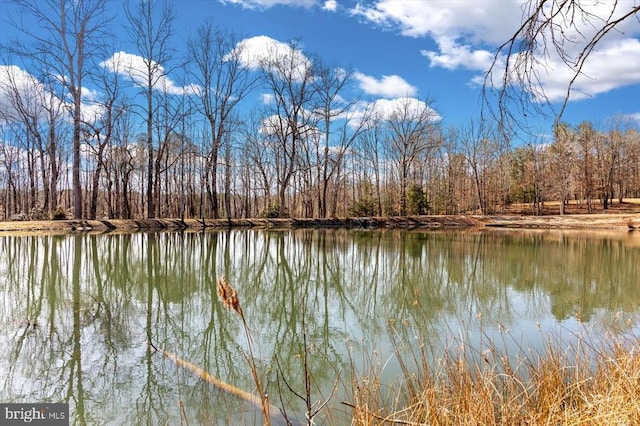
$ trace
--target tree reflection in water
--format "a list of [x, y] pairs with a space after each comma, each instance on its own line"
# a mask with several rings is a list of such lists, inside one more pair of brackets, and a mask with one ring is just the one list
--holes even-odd
[[[261, 423], [260, 412], [215, 388], [154, 353], [148, 339], [231, 384], [250, 391], [255, 388], [245, 358], [247, 342], [241, 323], [216, 300], [216, 278], [225, 276], [237, 290], [256, 346], [257, 364], [273, 404], [286, 406], [288, 414], [303, 419], [305, 404], [285, 386], [283, 379], [298, 393], [305, 394], [303, 359], [305, 334], [312, 394], [318, 401], [331, 394], [337, 376], [347, 388], [351, 367], [363, 370], [375, 351], [381, 364], [394, 357], [388, 324], [411, 324], [404, 339], [418, 335], [443, 347], [455, 332], [471, 336], [490, 335], [505, 326], [527, 345], [539, 344], [544, 338], [534, 325], [575, 327], [579, 319], [591, 328], [623, 318], [617, 323], [634, 330], [640, 295], [636, 280], [640, 237], [632, 233], [612, 237], [564, 232], [442, 232], [307, 230], [240, 230], [198, 233], [153, 233], [52, 236], [0, 236], [0, 333], [2, 382], [0, 400], [7, 402], [69, 402], [74, 424], [162, 424], [180, 422], [180, 403], [190, 423]], [[335, 397], [329, 422], [335, 422], [340, 397]], [[392, 378], [398, 368], [389, 362], [386, 375]]]

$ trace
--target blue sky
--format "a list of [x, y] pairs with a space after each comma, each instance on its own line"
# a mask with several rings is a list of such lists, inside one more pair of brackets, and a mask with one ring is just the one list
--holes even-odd
[[[511, 36], [520, 23], [523, 0], [386, 0], [365, 1], [329, 0], [175, 0], [176, 13], [174, 46], [182, 51], [187, 38], [207, 18], [247, 39], [265, 36], [282, 43], [298, 38], [305, 55], [316, 56], [340, 66], [351, 66], [355, 71], [355, 94], [370, 101], [382, 98], [389, 100], [404, 96], [430, 101], [445, 125], [461, 125], [479, 116], [481, 87], [475, 82], [483, 74], [496, 47]], [[575, 125], [588, 119], [596, 125], [613, 116], [625, 116], [640, 122], [640, 24], [632, 18], [621, 30], [604, 39], [584, 72], [589, 75], [577, 80], [577, 90], [566, 110], [564, 120]], [[547, 72], [542, 73], [542, 83], [551, 101], [558, 102], [571, 74], [556, 57], [549, 57]], [[108, 0], [109, 10], [117, 16], [113, 26], [119, 34], [127, 34], [118, 27], [126, 23], [120, 0]], [[528, 116], [529, 123], [541, 133], [549, 132], [553, 118]], [[6, 24], [0, 27], [0, 39], [5, 43], [14, 35]], [[138, 54], [124, 38], [118, 50], [134, 55]], [[593, 13], [602, 14], [612, 2], [593, 6]], [[178, 69], [166, 77], [173, 82], [181, 81]], [[258, 90], [246, 102], [259, 104], [261, 97]], [[632, 7], [635, 1], [623, 0], [619, 8]], [[0, 2], [2, 9], [10, 7], [5, 3]], [[20, 64], [0, 63], [5, 66]]]

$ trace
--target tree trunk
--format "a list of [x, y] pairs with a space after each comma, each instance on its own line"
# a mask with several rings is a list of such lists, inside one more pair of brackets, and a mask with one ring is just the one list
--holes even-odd
[[154, 168], [153, 135], [152, 137], [153, 127], [153, 117], [152, 82], [150, 82], [147, 91], [147, 146], [148, 156], [147, 171], [148, 173], [146, 195], [147, 193], [147, 218], [155, 218], [154, 190], [154, 178], [155, 180]]
[[101, 173], [103, 168], [102, 161], [98, 161], [98, 163], [92, 177], [92, 193], [91, 198], [88, 218], [95, 221], [97, 214], [97, 204], [99, 192], [99, 182]]

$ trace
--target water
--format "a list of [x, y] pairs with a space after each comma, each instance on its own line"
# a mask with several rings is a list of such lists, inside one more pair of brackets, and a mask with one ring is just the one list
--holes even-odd
[[[400, 377], [394, 351], [412, 354], [419, 343], [428, 344], [434, 356], [463, 342], [479, 354], [490, 340], [510, 351], [538, 347], [551, 336], [564, 343], [587, 331], [598, 341], [606, 330], [637, 334], [640, 299], [637, 271], [640, 260], [640, 233], [603, 234], [550, 231], [435, 232], [318, 230], [257, 231], [256, 229], [200, 233], [151, 233], [53, 236], [0, 236], [0, 402], [69, 402], [72, 424], [221, 424], [261, 424], [261, 414], [253, 406], [221, 390], [164, 357], [147, 343], [168, 350], [225, 382], [248, 391], [256, 390], [247, 361], [252, 349], [257, 369], [273, 406], [286, 406], [288, 415], [304, 422], [305, 403], [288, 388], [305, 397], [304, 362], [306, 352], [312, 401], [318, 403], [331, 396], [328, 407], [317, 417], [329, 425], [349, 423], [349, 409], [340, 402], [350, 400], [353, 368], [360, 374], [375, 370], [390, 384]], [[225, 309], [216, 294], [216, 280], [225, 276], [237, 290], [250, 333], [249, 339], [238, 315]]]

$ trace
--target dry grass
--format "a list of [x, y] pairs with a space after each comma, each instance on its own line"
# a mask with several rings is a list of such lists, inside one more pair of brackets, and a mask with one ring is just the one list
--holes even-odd
[[[578, 343], [562, 350], [550, 342], [543, 351], [514, 354], [500, 354], [495, 346], [472, 356], [463, 344], [453, 350], [447, 351], [433, 362], [428, 362], [434, 349], [421, 345], [419, 353], [408, 360], [396, 353], [403, 373], [399, 385], [385, 387], [380, 384], [380, 372], [360, 376], [354, 380], [352, 388], [353, 403], [346, 403], [352, 410], [352, 424], [361, 425], [396, 424], [421, 425], [640, 425], [640, 357], [638, 353], [638, 339], [626, 340], [612, 338], [606, 343], [595, 343], [579, 338]], [[407, 360], [416, 368], [406, 368]]]
[[[482, 340], [473, 345], [458, 336], [448, 343], [438, 341], [428, 346], [418, 331], [417, 346], [415, 332], [421, 328], [407, 321], [399, 322], [389, 321], [389, 336], [395, 350], [395, 359], [401, 374], [397, 383], [384, 384], [384, 366], [380, 367], [370, 358], [363, 360], [370, 370], [365, 374], [357, 372], [352, 359], [350, 401], [343, 403], [351, 409], [347, 415], [352, 425], [385, 425], [389, 424], [442, 426], [491, 425], [640, 425], [640, 338], [619, 335], [613, 332], [597, 337], [587, 330], [583, 333], [571, 333], [568, 341], [560, 335], [546, 337], [542, 349], [525, 348], [500, 326], [496, 342], [481, 330]], [[260, 398], [253, 398], [262, 409], [264, 424], [270, 424], [272, 415], [277, 412], [262, 392], [262, 386], [250, 344], [247, 360]], [[229, 311], [234, 311], [241, 317], [250, 343], [251, 339], [236, 292], [226, 279], [220, 278], [217, 284], [219, 297]], [[307, 416], [308, 424], [313, 424], [313, 417], [323, 408], [319, 408], [312, 416]], [[515, 353], [507, 353], [506, 347], [515, 348]], [[630, 323], [620, 330], [629, 330]], [[284, 424], [290, 424], [285, 415]]]
[[[620, 204], [617, 199], [605, 210], [600, 200], [593, 200], [592, 205], [592, 214], [635, 214], [640, 213], [640, 199], [636, 198], [624, 198]], [[522, 204], [514, 203], [509, 206], [505, 209], [505, 213], [509, 213], [521, 215], [530, 215], [535, 213], [534, 205], [523, 203]], [[580, 203], [575, 200], [571, 200], [565, 207], [565, 215], [587, 214], [587, 207], [584, 202]], [[560, 212], [560, 201], [547, 201], [543, 203], [542, 212], [543, 215], [558, 215]]]
[[[640, 425], [640, 337], [625, 337], [614, 332], [595, 338], [592, 332], [568, 333], [571, 337], [547, 336], [542, 349], [525, 348], [503, 328], [492, 339], [481, 329], [481, 341], [472, 344], [463, 337], [454, 337], [448, 342], [437, 341], [427, 346], [422, 337], [430, 333], [407, 320], [397, 323], [392, 320], [389, 324], [389, 336], [395, 350], [395, 360], [401, 374], [396, 383], [386, 384], [383, 379], [387, 361], [380, 368], [375, 360], [364, 355], [363, 363], [369, 370], [364, 373], [356, 371], [355, 362], [351, 360], [350, 400], [342, 403], [350, 409], [341, 419], [350, 421], [351, 425], [430, 425], [434, 426], [499, 425]], [[248, 354], [244, 354], [256, 386], [257, 396], [221, 382], [203, 370], [165, 351], [164, 355], [219, 388], [250, 402], [261, 409], [265, 426], [273, 422], [292, 425], [284, 406], [280, 409], [271, 405], [263, 390], [263, 380], [259, 376], [252, 347], [252, 340], [236, 291], [224, 277], [217, 281], [218, 296], [229, 312], [235, 312], [241, 318], [249, 343]], [[306, 396], [297, 395], [307, 402], [307, 425], [315, 424], [314, 418], [325, 406], [333, 393], [312, 412], [308, 367], [305, 363], [304, 372], [307, 381]], [[327, 409], [326, 423], [332, 425], [337, 418]], [[622, 332], [633, 326], [632, 320], [628, 320]], [[500, 348], [515, 348], [515, 353]], [[287, 382], [288, 389], [295, 392]]]

